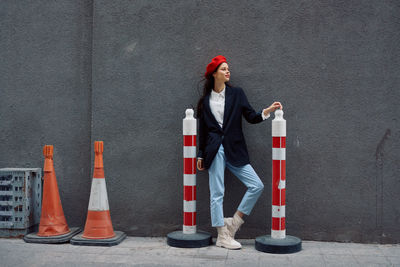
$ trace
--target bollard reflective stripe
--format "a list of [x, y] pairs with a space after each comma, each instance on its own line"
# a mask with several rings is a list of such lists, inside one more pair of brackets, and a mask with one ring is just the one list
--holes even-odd
[[183, 194], [183, 234], [193, 234], [197, 232], [196, 225], [196, 147], [197, 125], [196, 119], [193, 117], [194, 111], [191, 109], [186, 109], [186, 116], [183, 120], [183, 183], [184, 187]]
[[283, 118], [283, 111], [277, 110], [275, 113], [275, 118], [272, 122], [272, 214], [271, 233], [271, 237], [275, 239], [283, 239], [286, 237], [285, 218], [285, 206], [286, 184], [286, 122]]
[[196, 186], [196, 174], [184, 174], [184, 185], [189, 186]]

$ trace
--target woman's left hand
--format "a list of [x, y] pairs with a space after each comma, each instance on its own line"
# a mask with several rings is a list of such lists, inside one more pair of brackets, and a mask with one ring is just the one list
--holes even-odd
[[275, 111], [276, 109], [281, 108], [279, 109], [283, 110], [283, 107], [281, 103], [279, 102], [273, 102], [275, 103], [271, 104], [268, 108], [264, 109], [264, 115], [266, 116], [270, 113]]

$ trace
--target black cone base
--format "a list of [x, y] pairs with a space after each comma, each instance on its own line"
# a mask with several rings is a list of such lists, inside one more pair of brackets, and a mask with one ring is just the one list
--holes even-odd
[[173, 247], [188, 248], [197, 248], [204, 247], [208, 246], [212, 244], [212, 238], [210, 233], [199, 231], [194, 234], [185, 234], [181, 231], [174, 231], [176, 232], [172, 232], [167, 235], [167, 243], [168, 245]]
[[70, 242], [73, 245], [97, 246], [112, 246], [120, 244], [126, 237], [126, 233], [119, 231], [114, 231], [115, 235], [116, 236], [111, 238], [105, 239], [88, 239], [81, 236], [84, 234], [80, 234], [73, 237]]
[[301, 239], [298, 238], [293, 236], [286, 235], [286, 238], [282, 239], [273, 239], [270, 235], [266, 235], [264, 236], [260, 236], [256, 238], [255, 242], [255, 246], [256, 250], [269, 253], [282, 254], [294, 253], [300, 251], [301, 249]]
[[28, 243], [32, 243], [53, 244], [57, 244], [69, 242], [73, 236], [81, 232], [81, 228], [77, 227], [72, 227], [71, 229], [70, 227], [70, 232], [65, 234], [56, 236], [42, 237], [37, 235], [37, 232], [29, 234], [24, 236], [24, 241]]

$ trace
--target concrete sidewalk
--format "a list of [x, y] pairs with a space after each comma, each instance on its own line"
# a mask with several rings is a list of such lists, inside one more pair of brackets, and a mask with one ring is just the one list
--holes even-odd
[[254, 245], [254, 240], [239, 240], [244, 247], [240, 250], [228, 250], [214, 246], [197, 249], [187, 249], [168, 247], [165, 238], [153, 238], [129, 237], [116, 247], [101, 247], [73, 246], [69, 244], [54, 245], [34, 244], [25, 243], [22, 239], [0, 239], [0, 266], [122, 266], [244, 266], [248, 267], [253, 266], [400, 266], [400, 244], [394, 245], [361, 244], [303, 241], [303, 251], [293, 254], [280, 255], [263, 253], [255, 250]]

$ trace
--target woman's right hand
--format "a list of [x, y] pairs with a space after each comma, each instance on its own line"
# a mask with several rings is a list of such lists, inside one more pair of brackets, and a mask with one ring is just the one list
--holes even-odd
[[197, 162], [197, 166], [198, 170], [202, 171], [203, 169], [204, 171], [204, 160], [202, 159], [198, 159]]

